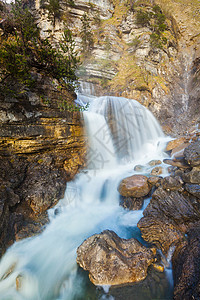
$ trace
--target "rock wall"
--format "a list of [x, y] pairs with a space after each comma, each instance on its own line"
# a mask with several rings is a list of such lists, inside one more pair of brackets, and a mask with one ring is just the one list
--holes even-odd
[[[55, 27], [46, 18], [45, 11], [40, 9], [40, 25], [45, 36], [52, 34], [52, 39], [59, 37], [62, 33], [65, 20], [74, 33], [77, 49], [82, 50], [80, 33], [82, 16], [85, 12], [90, 19], [91, 30], [93, 34], [94, 44], [90, 52], [81, 55], [82, 63], [79, 72], [80, 79], [86, 88], [88, 93], [99, 95], [105, 94], [123, 96], [135, 99], [147, 107], [156, 115], [166, 132], [175, 135], [183, 134], [186, 129], [191, 128], [198, 123], [199, 75], [199, 38], [200, 18], [198, 13], [200, 6], [198, 1], [163, 1], [158, 0], [152, 1], [122, 1], [116, 0], [98, 1], [74, 1], [73, 8], [67, 5], [63, 6], [63, 17], [62, 21], [57, 20]], [[155, 4], [159, 4], [166, 17], [166, 29], [163, 33], [167, 43], [159, 47], [151, 43], [152, 28], [147, 25], [138, 25], [136, 21], [137, 11], [150, 12]]]
[[[17, 97], [0, 99], [0, 170], [1, 174], [0, 185], [0, 247], [3, 253], [5, 248], [15, 240], [38, 232], [41, 228], [48, 220], [46, 210], [56, 204], [58, 200], [63, 197], [66, 186], [66, 182], [72, 179], [84, 162], [84, 133], [80, 113], [66, 111], [59, 109], [59, 95], [50, 79], [38, 75], [38, 82], [37, 86], [34, 90], [25, 92]], [[75, 96], [69, 93], [65, 95], [67, 101], [72, 101]]]

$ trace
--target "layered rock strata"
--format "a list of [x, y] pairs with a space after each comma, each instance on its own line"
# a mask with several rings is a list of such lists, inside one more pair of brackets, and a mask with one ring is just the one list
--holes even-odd
[[[46, 210], [56, 204], [58, 200], [63, 197], [67, 181], [72, 179], [84, 162], [84, 135], [81, 118], [79, 113], [66, 111], [59, 109], [59, 94], [55, 90], [51, 80], [41, 77], [35, 90], [26, 92], [17, 97], [0, 99], [0, 169], [1, 173], [0, 186], [1, 199], [0, 200], [0, 241], [2, 251], [17, 238], [21, 238], [38, 231], [47, 221]], [[72, 102], [74, 95], [66, 94], [66, 101]]]

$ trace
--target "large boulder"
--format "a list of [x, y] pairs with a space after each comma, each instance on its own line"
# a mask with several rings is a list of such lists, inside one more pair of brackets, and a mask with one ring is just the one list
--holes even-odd
[[187, 195], [184, 194], [177, 191], [166, 190], [161, 187], [159, 187], [152, 196], [150, 203], [144, 211], [144, 217], [139, 221], [138, 226], [141, 230], [142, 236], [145, 240], [156, 245], [157, 247], [162, 249], [163, 252], [167, 253], [170, 247], [175, 241], [177, 242], [180, 240], [184, 239], [185, 234], [190, 223], [194, 223], [198, 221], [200, 217], [200, 214], [193, 205], [192, 199]]
[[155, 248], [147, 248], [143, 246], [135, 239], [122, 239], [112, 231], [106, 230], [101, 233], [91, 236], [80, 245], [77, 250], [77, 263], [85, 270], [89, 271], [89, 279], [96, 285], [117, 285], [121, 284], [142, 281], [147, 275], [147, 269], [155, 260], [155, 256], [156, 252]]
[[148, 183], [148, 179], [146, 176], [140, 175], [133, 175], [122, 180], [119, 185], [118, 190], [121, 196], [130, 197], [134, 197], [138, 198], [146, 196], [149, 194], [151, 188], [150, 187]]

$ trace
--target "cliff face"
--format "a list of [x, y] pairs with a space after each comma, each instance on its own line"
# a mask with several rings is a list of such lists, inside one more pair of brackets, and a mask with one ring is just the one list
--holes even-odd
[[[8, 98], [0, 99], [0, 164], [1, 168], [0, 191], [0, 240], [2, 252], [11, 243], [16, 239], [33, 234], [39, 230], [48, 220], [45, 212], [49, 208], [57, 203], [57, 201], [63, 197], [66, 186], [66, 182], [72, 179], [84, 162], [84, 135], [80, 113], [78, 112], [70, 112], [58, 109], [58, 100], [59, 94], [55, 90], [51, 80], [38, 75], [38, 84], [36, 90], [28, 91], [16, 98]], [[66, 94], [66, 101], [72, 101], [74, 95]]]
[[[166, 132], [175, 135], [182, 134], [186, 129], [190, 128], [198, 122], [198, 106], [199, 92], [198, 88], [199, 76], [198, 68], [199, 62], [199, 35], [200, 21], [198, 12], [200, 8], [199, 1], [183, 1], [179, 0], [173, 1], [121, 1], [117, 0], [109, 1], [82, 1], [74, 1], [73, 7], [66, 5], [63, 9], [63, 19], [68, 20], [68, 25], [74, 33], [78, 49], [82, 49], [81, 37], [80, 32], [82, 27], [81, 18], [85, 12], [88, 16], [94, 43], [89, 53], [82, 53], [82, 65], [79, 71], [80, 80], [87, 91], [97, 95], [103, 94], [118, 95], [135, 99], [150, 109], [156, 115]], [[61, 34], [64, 26], [62, 21], [57, 20], [54, 29], [45, 16], [45, 11], [40, 9], [40, 24], [44, 35], [48, 35], [51, 28], [55, 38]], [[156, 4], [161, 6], [161, 13], [167, 18], [164, 22], [166, 27], [161, 33], [162, 38], [155, 35], [156, 15], [153, 10]], [[137, 14], [141, 11], [152, 16], [150, 21], [141, 23], [137, 22]]]

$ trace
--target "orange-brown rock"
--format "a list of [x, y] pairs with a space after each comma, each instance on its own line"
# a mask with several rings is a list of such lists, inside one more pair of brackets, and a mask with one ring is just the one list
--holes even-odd
[[152, 175], [157, 176], [162, 174], [163, 172], [163, 168], [161, 167], [156, 167], [152, 169], [151, 174]]
[[186, 138], [184, 137], [180, 137], [182, 138], [175, 139], [169, 142], [168, 143], [166, 147], [166, 151], [169, 151], [174, 149], [186, 142]]
[[122, 180], [119, 185], [118, 190], [120, 194], [121, 195], [127, 197], [134, 197], [138, 198], [146, 196], [150, 192], [150, 188], [148, 183], [148, 179], [146, 176], [140, 175], [133, 175]]
[[112, 231], [106, 230], [99, 234], [95, 234], [84, 241], [77, 249], [77, 263], [85, 270], [89, 271], [89, 279], [96, 285], [116, 285], [141, 281], [146, 277], [148, 268], [155, 260], [156, 250], [155, 248], [147, 248], [143, 246], [135, 239], [122, 239]]
[[[15, 97], [10, 97], [4, 98], [0, 95], [0, 171], [1, 175], [0, 186], [0, 249], [4, 250], [8, 244], [12, 243], [17, 238], [28, 236], [37, 231], [45, 224], [38, 221], [38, 215], [43, 215], [45, 211], [57, 203], [64, 195], [67, 181], [73, 178], [77, 171], [84, 163], [84, 146], [85, 142], [82, 122], [80, 113], [76, 111], [65, 111], [58, 108], [58, 101], [60, 92], [56, 91], [51, 79], [45, 78], [39, 74], [34, 74], [37, 78], [38, 83], [34, 89], [25, 92]], [[64, 96], [67, 102], [72, 103], [74, 95], [66, 92]], [[47, 103], [43, 99], [48, 99]], [[42, 93], [43, 98], [39, 97]]]
[[160, 165], [162, 162], [159, 160], [151, 160], [148, 164], [151, 166]]

